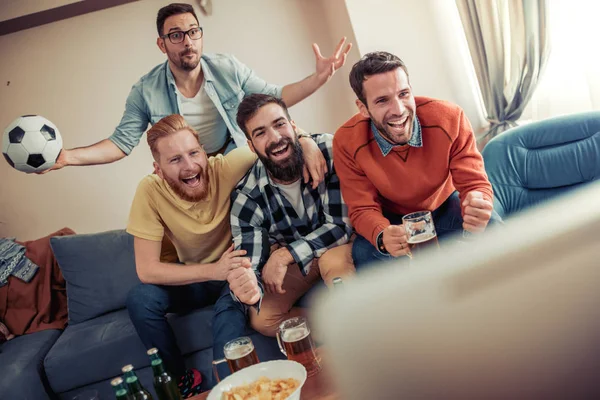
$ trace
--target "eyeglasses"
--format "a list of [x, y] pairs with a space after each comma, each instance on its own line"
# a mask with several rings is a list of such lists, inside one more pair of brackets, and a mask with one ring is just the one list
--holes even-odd
[[176, 44], [180, 43], [184, 41], [186, 34], [192, 40], [197, 40], [203, 37], [203, 31], [202, 27], [194, 27], [187, 31], [174, 31], [167, 34], [161, 36], [164, 40], [167, 36], [172, 44]]

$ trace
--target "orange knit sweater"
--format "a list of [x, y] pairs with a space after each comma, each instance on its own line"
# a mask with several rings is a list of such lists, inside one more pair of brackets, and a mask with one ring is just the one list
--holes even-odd
[[356, 231], [376, 246], [377, 235], [391, 223], [383, 216], [382, 210], [402, 214], [423, 210], [435, 210], [457, 189], [462, 201], [467, 193], [474, 190], [482, 192], [485, 198], [492, 201], [493, 193], [485, 171], [482, 157], [476, 146], [472, 128], [462, 109], [451, 103], [430, 98], [416, 97], [416, 112], [422, 128], [423, 147], [395, 146], [387, 156], [383, 156], [370, 127], [371, 120], [358, 114], [353, 117], [336, 131], [333, 142], [335, 168], [341, 182], [342, 195], [348, 206], [350, 219]]

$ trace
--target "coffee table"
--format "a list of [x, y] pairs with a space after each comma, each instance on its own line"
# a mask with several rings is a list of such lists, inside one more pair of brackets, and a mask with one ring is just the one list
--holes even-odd
[[[327, 363], [328, 358], [325, 350], [321, 347], [318, 347], [317, 353], [321, 359], [322, 369], [318, 374], [308, 378], [302, 388], [301, 397], [302, 400], [337, 400], [341, 398], [334, 386]], [[190, 400], [207, 400], [209, 392], [205, 392], [197, 396], [190, 398]]]

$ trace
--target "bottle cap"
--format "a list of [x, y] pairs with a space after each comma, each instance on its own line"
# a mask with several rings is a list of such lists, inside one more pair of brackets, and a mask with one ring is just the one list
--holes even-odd
[[334, 285], [341, 284], [342, 282], [342, 278], [340, 277], [337, 277], [333, 278], [332, 282]]
[[129, 364], [122, 367], [122, 372], [125, 373], [132, 371], [134, 368], [132, 364]]
[[153, 355], [158, 353], [158, 349], [156, 348], [152, 348], [148, 350], [147, 349], [147, 354], [149, 355]]
[[111, 380], [111, 385], [113, 386], [117, 386], [123, 383], [123, 379], [121, 377], [117, 377]]

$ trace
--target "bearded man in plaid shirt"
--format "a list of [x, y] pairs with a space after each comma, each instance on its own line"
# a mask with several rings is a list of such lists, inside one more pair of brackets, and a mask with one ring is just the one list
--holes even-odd
[[[339, 180], [335, 172], [332, 155], [333, 136], [329, 134], [312, 135], [323, 155], [327, 165], [323, 172], [324, 178], [320, 184], [305, 184], [302, 179], [304, 160], [296, 134], [296, 126], [290, 117], [285, 102], [275, 97], [262, 94], [254, 94], [245, 98], [238, 108], [237, 123], [247, 136], [250, 149], [257, 154], [258, 159], [232, 193], [231, 225], [235, 248], [245, 250], [262, 284], [262, 296], [255, 306], [249, 309], [251, 327], [265, 335], [274, 336], [280, 323], [289, 318], [304, 314], [303, 309], [293, 307], [297, 300], [321, 279], [329, 286], [335, 277], [346, 277], [354, 273], [350, 247], [347, 243], [352, 233], [346, 205], [342, 199]], [[237, 293], [244, 288], [235, 288]]]

